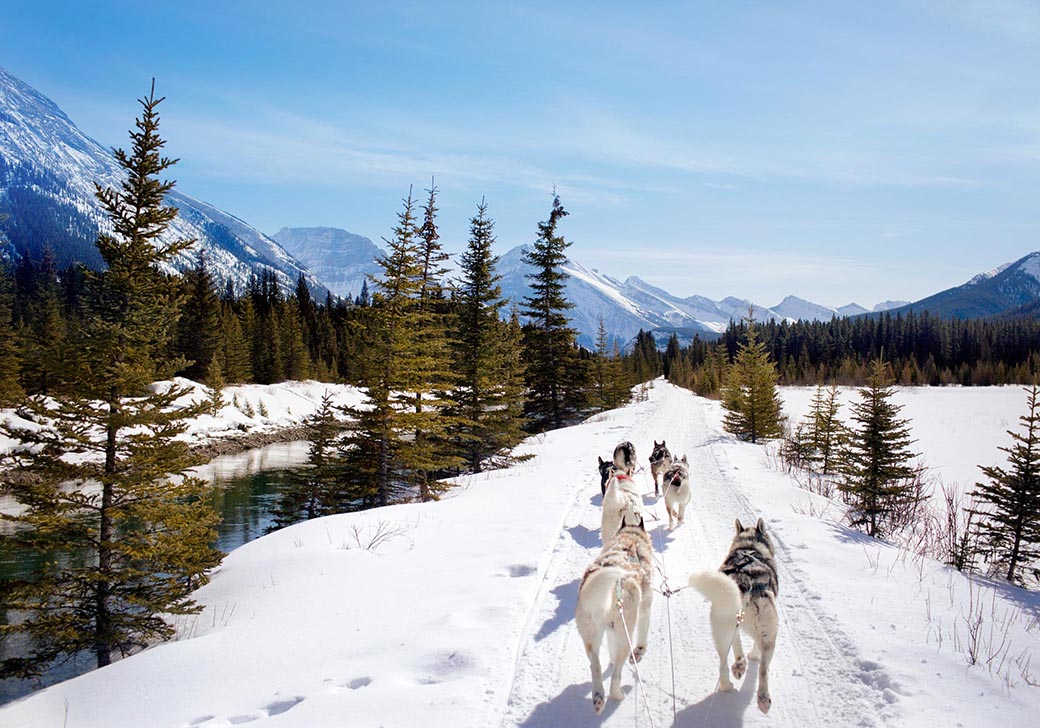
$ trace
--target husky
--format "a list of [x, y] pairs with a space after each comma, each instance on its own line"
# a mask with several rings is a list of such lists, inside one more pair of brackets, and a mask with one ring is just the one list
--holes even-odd
[[682, 459], [674, 462], [664, 473], [663, 481], [665, 505], [669, 519], [669, 530], [673, 530], [678, 525], [682, 525], [684, 521], [685, 510], [690, 501], [692, 496], [687, 459], [685, 454]]
[[757, 706], [764, 713], [768, 713], [771, 703], [768, 681], [768, 669], [775, 650], [778, 626], [776, 602], [778, 594], [778, 578], [773, 548], [763, 522], [760, 518], [755, 526], [745, 528], [738, 519], [735, 523], [736, 533], [727, 556], [718, 571], [694, 573], [689, 580], [690, 585], [706, 596], [711, 601], [710, 620], [714, 639], [719, 658], [719, 682], [721, 691], [733, 690], [727, 671], [728, 656], [731, 645], [736, 659], [732, 667], [734, 678], [741, 679], [747, 668], [739, 634], [740, 628], [749, 633], [755, 644], [749, 659], [759, 659]]
[[613, 462], [617, 468], [628, 475], [632, 475], [636, 469], [636, 461], [635, 448], [631, 442], [625, 441], [618, 444], [615, 449], [613, 455]]
[[637, 490], [635, 483], [631, 477], [622, 473], [614, 472], [609, 478], [603, 499], [602, 506], [601, 538], [604, 550], [609, 547], [627, 518], [638, 520], [642, 518], [642, 499]]
[[603, 635], [607, 633], [610, 660], [613, 666], [609, 696], [619, 702], [624, 696], [621, 690], [621, 674], [626, 659], [639, 663], [646, 651], [652, 593], [653, 554], [650, 536], [646, 531], [642, 517], [627, 514], [611, 546], [599, 554], [584, 572], [579, 588], [576, 610], [576, 624], [590, 662], [593, 708], [598, 716], [606, 706], [600, 651]]
[[673, 460], [672, 456], [663, 439], [660, 444], [654, 441], [654, 447], [650, 458], [651, 472], [654, 483], [655, 498], [660, 495], [659, 484], [659, 476], [666, 472], [672, 466]]
[[613, 474], [617, 471], [617, 467], [613, 462], [604, 460], [600, 457], [597, 458], [599, 462], [598, 467], [601, 478], [601, 495], [605, 496], [608, 482], [612, 474]]

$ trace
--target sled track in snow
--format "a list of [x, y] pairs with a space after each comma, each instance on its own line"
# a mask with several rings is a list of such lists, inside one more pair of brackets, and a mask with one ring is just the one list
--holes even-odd
[[[718, 567], [733, 535], [733, 519], [758, 517], [758, 510], [749, 502], [722, 451], [711, 443], [720, 434], [708, 429], [703, 405], [688, 394], [661, 383], [671, 391], [654, 393], [629, 427], [611, 432], [616, 438], [590, 454], [589, 476], [567, 512], [521, 634], [509, 697], [483, 724], [540, 728], [579, 725], [740, 728], [744, 726], [883, 726], [887, 704], [868, 665], [858, 659], [854, 645], [821, 606], [808, 575], [799, 568], [789, 545], [772, 530], [780, 575], [780, 629], [777, 650], [770, 670], [773, 704], [768, 716], [756, 708], [757, 663], [752, 663], [733, 693], [715, 693], [718, 663], [711, 636], [707, 602], [690, 588], [668, 598], [655, 591], [647, 653], [637, 667], [644, 686], [638, 687], [633, 666], [625, 665], [622, 683], [626, 697], [622, 702], [609, 701], [601, 717], [593, 715], [588, 661], [573, 622], [578, 583], [586, 565], [599, 553], [600, 500], [596, 456], [609, 454], [618, 440], [632, 440], [645, 473], [642, 477], [647, 523], [658, 560], [672, 590], [686, 585], [690, 571]], [[684, 525], [669, 533], [663, 500], [655, 501], [647, 461], [653, 440], [665, 438], [675, 457], [689, 456], [693, 494]], [[659, 590], [662, 580], [658, 572], [653, 583]]]

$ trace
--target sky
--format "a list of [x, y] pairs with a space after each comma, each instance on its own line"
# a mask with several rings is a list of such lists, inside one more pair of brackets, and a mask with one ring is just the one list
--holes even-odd
[[570, 215], [560, 224], [573, 259], [621, 280], [633, 274], [676, 295], [734, 296], [773, 306], [789, 293], [825, 305], [919, 299], [1040, 248], [1040, 0], [879, 0], [870, 3], [788, 2], [350, 2], [60, 2], [5, 2], [0, 33], [0, 65], [54, 100], [83, 131], [108, 147], [126, 147], [139, 99], [155, 76], [167, 151], [181, 160], [172, 173], [180, 191], [218, 206], [270, 234], [283, 227], [334, 226], [372, 238], [388, 237], [410, 187], [421, 198], [433, 179], [438, 189], [442, 239], [449, 253], [464, 250], [470, 218], [483, 197], [496, 224], [499, 252], [532, 241], [550, 209], [554, 187]]

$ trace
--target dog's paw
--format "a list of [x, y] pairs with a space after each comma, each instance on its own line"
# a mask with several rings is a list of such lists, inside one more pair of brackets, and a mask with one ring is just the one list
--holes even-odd
[[634, 664], [640, 662], [645, 654], [647, 649], [646, 645], [640, 645], [635, 648], [631, 654], [629, 659], [630, 663]]
[[768, 713], [771, 707], [771, 696], [766, 692], [759, 692], [757, 698], [757, 704], [760, 711], [765, 714]]
[[743, 678], [747, 668], [747, 662], [745, 658], [741, 657], [734, 662], [731, 668], [734, 677], [737, 679]]
[[624, 699], [624, 694], [620, 687], [612, 688], [610, 692], [610, 698], [615, 701], [620, 701]]
[[753, 648], [748, 656], [749, 659], [757, 662], [761, 660], [761, 656], [759, 651], [757, 647]]
[[602, 693], [594, 692], [592, 698], [594, 712], [597, 715], [601, 714], [605, 706], [605, 697]]
[[730, 692], [734, 690], [734, 686], [730, 680], [727, 678], [719, 681], [719, 692]]

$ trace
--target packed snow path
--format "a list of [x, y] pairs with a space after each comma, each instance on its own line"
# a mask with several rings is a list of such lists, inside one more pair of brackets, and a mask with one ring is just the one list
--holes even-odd
[[[884, 693], [865, 678], [872, 666], [858, 660], [854, 646], [821, 607], [809, 577], [797, 568], [782, 534], [771, 528], [780, 576], [780, 629], [776, 653], [770, 671], [773, 706], [767, 717], [756, 708], [757, 662], [731, 693], [716, 693], [718, 661], [710, 633], [707, 601], [689, 587], [669, 597], [655, 590], [647, 654], [637, 667], [641, 686], [631, 665], [625, 667], [623, 682], [626, 698], [620, 702], [609, 700], [601, 718], [593, 714], [588, 660], [573, 621], [579, 581], [586, 565], [600, 551], [600, 495], [595, 456], [608, 453], [591, 453], [588, 481], [576, 496], [543, 577], [523, 635], [512, 688], [500, 724], [541, 728], [598, 723], [607, 726], [815, 726], [819, 725], [870, 726], [883, 724]], [[704, 408], [686, 394], [674, 389], [667, 397], [656, 396], [639, 408], [638, 417], [616, 428], [616, 439], [634, 442], [641, 468], [635, 480], [643, 485], [647, 523], [658, 560], [655, 587], [683, 588], [691, 571], [719, 566], [733, 537], [735, 517], [747, 523], [761, 517], [770, 525], [771, 514], [761, 511], [742, 491], [741, 472], [724, 460], [724, 452], [709, 446], [720, 434], [705, 422]], [[688, 456], [693, 496], [684, 524], [669, 532], [663, 498], [655, 498], [647, 459], [654, 441], [665, 439], [674, 457]], [[603, 665], [610, 664], [604, 639]], [[751, 649], [751, 639], [744, 635], [745, 650]]]

